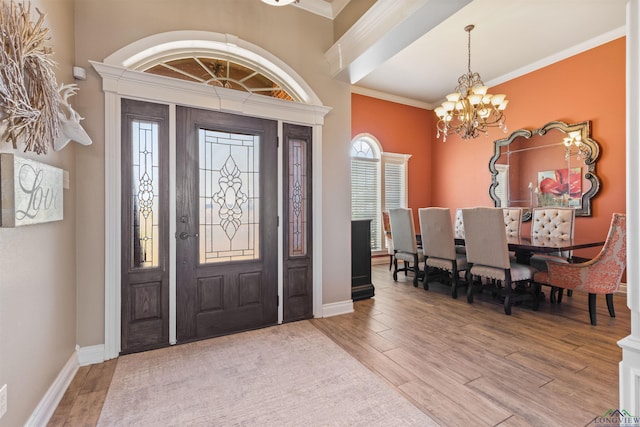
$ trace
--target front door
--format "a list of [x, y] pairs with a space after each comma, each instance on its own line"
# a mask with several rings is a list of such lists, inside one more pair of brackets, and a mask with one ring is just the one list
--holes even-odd
[[278, 258], [277, 175], [277, 122], [268, 120], [177, 106], [176, 111], [176, 300], [176, 333], [178, 343], [276, 324], [278, 319], [278, 285], [277, 262]]

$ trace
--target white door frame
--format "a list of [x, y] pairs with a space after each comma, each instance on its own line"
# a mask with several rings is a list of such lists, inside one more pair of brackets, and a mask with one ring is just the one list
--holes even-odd
[[[170, 105], [170, 195], [170, 237], [175, 234], [175, 106], [180, 105], [270, 119], [278, 121], [278, 134], [281, 138], [283, 122], [312, 126], [313, 132], [312, 156], [313, 160], [313, 219], [313, 315], [319, 317], [322, 313], [322, 175], [322, 128], [325, 116], [331, 109], [322, 105], [319, 99], [301, 77], [281, 61], [255, 45], [233, 38], [234, 44], [239, 50], [236, 55], [247, 53], [254, 61], [257, 55], [261, 62], [261, 71], [265, 72], [277, 82], [295, 91], [297, 97], [310, 103], [293, 102], [149, 74], [127, 68], [152, 56], [157, 59], [164, 47], [169, 52], [175, 52], [177, 43], [181, 40], [190, 42], [190, 46], [198, 45], [200, 50], [212, 52], [220, 48], [219, 44], [233, 36], [202, 32], [180, 31], [148, 37], [123, 48], [101, 62], [90, 62], [101, 76], [105, 100], [105, 312], [105, 337], [104, 360], [118, 357], [121, 347], [121, 296], [120, 292], [121, 270], [121, 133], [120, 99], [127, 98]], [[175, 265], [171, 265], [170, 284], [170, 325], [170, 342], [175, 344]], [[282, 225], [279, 231], [279, 294], [282, 299]], [[279, 215], [283, 214], [282, 185], [279, 185]], [[175, 263], [175, 241], [170, 239], [170, 257]], [[279, 322], [282, 322], [282, 304], [279, 305]], [[282, 167], [282, 160], [279, 154], [279, 172]]]

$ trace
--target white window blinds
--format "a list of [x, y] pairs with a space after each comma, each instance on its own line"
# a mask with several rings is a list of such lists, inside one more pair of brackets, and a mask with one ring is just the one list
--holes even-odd
[[498, 173], [497, 177], [497, 185], [495, 188], [495, 193], [497, 197], [500, 201], [500, 206], [505, 207], [509, 206], [508, 193], [508, 179], [509, 165], [496, 165], [496, 169]]
[[379, 161], [362, 159], [353, 157], [351, 162], [352, 198], [352, 219], [357, 220], [368, 219], [372, 220], [371, 225], [371, 246], [373, 251], [381, 249], [381, 228], [380, 219], [381, 213], [379, 184], [380, 180], [379, 174], [380, 166]]
[[406, 207], [406, 177], [405, 164], [397, 164], [385, 162], [384, 167], [384, 189], [385, 199], [384, 210], [388, 210], [394, 208]]

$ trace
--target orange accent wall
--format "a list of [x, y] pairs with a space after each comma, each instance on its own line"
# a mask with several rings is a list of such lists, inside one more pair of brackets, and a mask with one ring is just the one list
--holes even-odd
[[[599, 238], [606, 236], [613, 212], [626, 212], [625, 101], [625, 38], [623, 37], [491, 88], [490, 93], [505, 93], [510, 102], [506, 111], [508, 134], [492, 128], [488, 137], [482, 136], [474, 140], [462, 140], [454, 136], [448, 137], [446, 143], [436, 139], [434, 112], [356, 95], [352, 95], [352, 135], [362, 132], [372, 133], [382, 141], [385, 150], [414, 154], [410, 163], [410, 191], [409, 206], [415, 209], [426, 206], [442, 206], [452, 208], [475, 206], [494, 206], [488, 193], [491, 177], [487, 165], [493, 152], [493, 141], [507, 137], [512, 132], [521, 128], [536, 129], [556, 119], [570, 124], [590, 120], [592, 137], [602, 146], [595, 173], [601, 180], [601, 190], [592, 203], [592, 217], [577, 217], [575, 229], [576, 234]], [[577, 252], [578, 256], [594, 256], [598, 249], [590, 249]], [[524, 223], [523, 233], [530, 233], [529, 223]], [[452, 76], [452, 89], [457, 76]]]
[[382, 146], [383, 152], [388, 152], [411, 155], [408, 164], [408, 206], [414, 208], [415, 225], [419, 228], [416, 208], [430, 206], [432, 188], [430, 171], [431, 165], [431, 147], [433, 143], [432, 136], [434, 125], [433, 115], [432, 111], [391, 102], [352, 93], [352, 125], [351, 134], [352, 138], [361, 133], [367, 133], [376, 137]]

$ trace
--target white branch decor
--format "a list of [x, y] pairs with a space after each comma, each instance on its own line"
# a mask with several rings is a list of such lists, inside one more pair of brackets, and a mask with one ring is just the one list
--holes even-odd
[[48, 30], [43, 24], [45, 15], [36, 8], [39, 18], [35, 23], [31, 21], [31, 4], [16, 4], [12, 1], [0, 0], [0, 42], [3, 46], [0, 50], [0, 122], [6, 121], [6, 138], [16, 149], [20, 141], [26, 145], [24, 151], [33, 151], [39, 154], [46, 153], [60, 132], [60, 125], [59, 113], [62, 109], [63, 100], [60, 95], [53, 70], [56, 65], [52, 58], [52, 49], [45, 44], [48, 40]]

